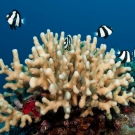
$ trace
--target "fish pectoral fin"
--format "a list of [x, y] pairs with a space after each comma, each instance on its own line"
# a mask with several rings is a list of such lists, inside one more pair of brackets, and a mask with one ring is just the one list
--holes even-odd
[[12, 24], [11, 26], [10, 24], [10, 28], [13, 30]]
[[16, 31], [16, 27], [14, 26], [13, 27]]
[[109, 36], [105, 36], [104, 39], [105, 39]]

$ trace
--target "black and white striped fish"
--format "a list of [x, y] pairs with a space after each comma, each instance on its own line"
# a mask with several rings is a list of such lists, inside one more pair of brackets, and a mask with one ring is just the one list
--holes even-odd
[[21, 27], [21, 24], [25, 24], [25, 18], [22, 19], [21, 17], [21, 13], [20, 15], [19, 11], [15, 10], [11, 10], [13, 11], [9, 13], [6, 17], [6, 19], [9, 24], [11, 29], [15, 29], [16, 31], [16, 26]]
[[69, 50], [71, 45], [72, 39], [70, 35], [69, 35], [65, 38], [64, 43], [64, 48], [65, 50]]
[[133, 59], [133, 54], [130, 54], [130, 52], [126, 50], [118, 51], [120, 50], [116, 51], [116, 53], [117, 53], [119, 58], [122, 60], [121, 63], [131, 62]]
[[95, 36], [102, 37], [105, 39], [113, 33], [113, 29], [109, 26], [105, 25], [101, 25], [97, 30], [98, 31], [94, 33]]

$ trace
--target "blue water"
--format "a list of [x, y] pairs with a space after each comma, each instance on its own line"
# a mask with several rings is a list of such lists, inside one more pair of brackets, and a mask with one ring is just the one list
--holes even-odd
[[[108, 25], [112, 27], [114, 31], [112, 35], [106, 39], [98, 38], [98, 48], [101, 43], [106, 44], [108, 50], [114, 46], [121, 50], [124, 49], [128, 49], [129, 51], [133, 51], [135, 44], [135, 11], [134, 4], [135, 6], [135, 1], [131, 0], [116, 0], [118, 1], [110, 0], [0, 0], [0, 57], [4, 60], [5, 64], [10, 66], [10, 64], [13, 60], [12, 59], [12, 49], [17, 49], [19, 53], [19, 57], [22, 64], [27, 57], [31, 52], [31, 48], [33, 45], [33, 36], [37, 36], [39, 38], [41, 32], [46, 32], [47, 29], [50, 29], [52, 32], [60, 34], [61, 31], [65, 31], [65, 35], [71, 34], [69, 35], [82, 34], [82, 40], [85, 40], [86, 35], [92, 35], [97, 29], [100, 25], [104, 24]], [[17, 27], [17, 30], [11, 30], [5, 18], [7, 14], [14, 9], [17, 9], [21, 13], [22, 17], [26, 17], [26, 24], [21, 27], [22, 28]], [[3, 92], [3, 86], [5, 83], [4, 79], [6, 75], [0, 75], [0, 92]]]

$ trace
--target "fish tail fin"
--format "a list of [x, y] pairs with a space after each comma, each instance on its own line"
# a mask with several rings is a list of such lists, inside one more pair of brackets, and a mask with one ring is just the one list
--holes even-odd
[[120, 54], [120, 53], [119, 49], [116, 49], [116, 53], [119, 54]]
[[116, 47], [111, 47], [115, 50], [116, 54], [120, 54], [119, 48], [118, 50]]
[[133, 53], [133, 57], [135, 57], [135, 49], [134, 47]]
[[133, 51], [131, 54], [132, 58], [135, 59], [135, 47]]
[[21, 23], [24, 24], [26, 23], [26, 18], [22, 18], [24, 19], [21, 19]]
[[92, 34], [97, 37], [99, 35], [97, 34], [99, 33], [95, 32]]

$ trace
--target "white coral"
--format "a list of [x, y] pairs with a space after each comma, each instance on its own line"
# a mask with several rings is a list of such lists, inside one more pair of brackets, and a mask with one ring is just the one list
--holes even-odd
[[[64, 50], [63, 44], [64, 42], [64, 32], [61, 32], [61, 35], [58, 41], [58, 34], [56, 33], [54, 37], [53, 33], [48, 29], [46, 34], [42, 32], [40, 36], [44, 45], [40, 44], [36, 36], [33, 37], [35, 47], [32, 47], [32, 54], [30, 54], [28, 59], [25, 60], [26, 66], [24, 66], [25, 72], [22, 69], [22, 65], [19, 60], [17, 50], [13, 50], [14, 61], [12, 65], [13, 71], [4, 65], [2, 58], [0, 61], [1, 71], [0, 73], [6, 73], [8, 76], [7, 81], [16, 80], [16, 83], [8, 82], [3, 88], [10, 88], [14, 90], [27, 87], [27, 92], [32, 93], [38, 91], [38, 93], [41, 87], [45, 91], [49, 90], [50, 94], [50, 99], [47, 99], [47, 97], [42, 97], [42, 103], [36, 101], [36, 106], [40, 108], [40, 112], [43, 116], [50, 110], [57, 111], [60, 106], [64, 108], [65, 114], [65, 119], [69, 118], [72, 105], [77, 106], [77, 104], [80, 108], [84, 108], [84, 112], [82, 112], [81, 116], [85, 117], [89, 114], [94, 115], [91, 108], [96, 107], [106, 112], [106, 116], [110, 119], [112, 118], [110, 110], [112, 107], [116, 113], [120, 113], [117, 104], [128, 105], [129, 100], [130, 101], [135, 103], [133, 87], [130, 93], [125, 92], [127, 91], [122, 92], [121, 86], [127, 88], [130, 83], [134, 81], [133, 77], [131, 77], [129, 73], [125, 73], [131, 70], [131, 68], [122, 66], [120, 60], [115, 64], [115, 52], [112, 48], [109, 52], [105, 53], [106, 49], [106, 44], [101, 44], [100, 48], [96, 48], [97, 40], [96, 36], [93, 38], [93, 42], [91, 44], [91, 37], [89, 34], [86, 38], [86, 41], [81, 41], [81, 34], [72, 37], [71, 49], [70, 51]], [[81, 98], [78, 102], [78, 95]], [[81, 44], [85, 45], [81, 48]], [[119, 93], [121, 92], [123, 93], [120, 96]]]

